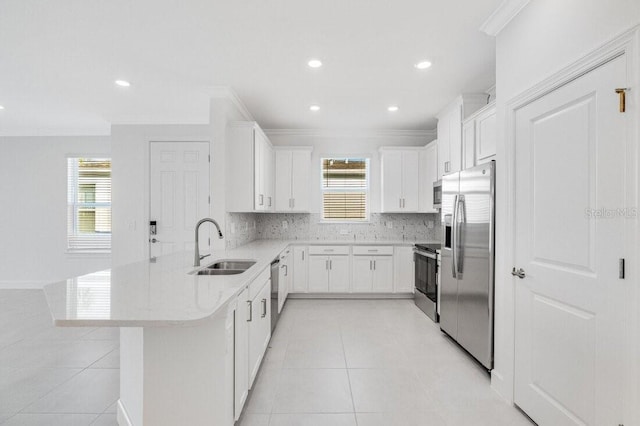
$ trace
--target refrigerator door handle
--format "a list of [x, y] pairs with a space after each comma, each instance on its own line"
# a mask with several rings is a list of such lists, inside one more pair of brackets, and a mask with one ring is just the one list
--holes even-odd
[[457, 217], [459, 196], [455, 195], [453, 210], [452, 225], [452, 276], [453, 278], [457, 278], [457, 232], [458, 234], [457, 225]]
[[456, 261], [456, 274], [461, 274], [462, 272], [463, 264], [462, 260], [463, 254], [461, 253], [462, 249], [461, 250], [463, 239], [463, 231], [462, 233], [463, 226], [466, 222], [466, 204], [464, 195], [459, 195], [458, 200], [458, 205], [457, 207], [458, 211], [456, 217], [457, 220], [456, 225], [456, 253], [455, 257]]

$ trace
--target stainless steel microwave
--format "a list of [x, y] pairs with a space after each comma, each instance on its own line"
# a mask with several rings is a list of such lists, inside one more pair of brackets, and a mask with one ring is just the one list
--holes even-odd
[[435, 209], [439, 209], [441, 208], [442, 198], [442, 182], [443, 181], [439, 180], [433, 183], [433, 208]]

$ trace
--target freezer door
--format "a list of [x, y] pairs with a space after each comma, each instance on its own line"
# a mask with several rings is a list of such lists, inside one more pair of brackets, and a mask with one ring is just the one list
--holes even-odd
[[453, 173], [442, 177], [442, 202], [441, 207], [442, 239], [440, 281], [440, 325], [441, 329], [455, 339], [457, 335], [458, 300], [458, 284], [454, 274], [453, 261], [453, 247], [455, 230], [453, 227], [453, 221], [454, 209], [459, 191], [459, 173]]
[[493, 279], [494, 201], [495, 161], [460, 172], [460, 191], [457, 216], [458, 230], [457, 272], [458, 284], [458, 318], [457, 341], [488, 369], [492, 369], [493, 349]]

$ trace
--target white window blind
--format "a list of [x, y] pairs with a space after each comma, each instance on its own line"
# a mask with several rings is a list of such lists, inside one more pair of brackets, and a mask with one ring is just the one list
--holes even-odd
[[67, 222], [68, 250], [73, 251], [109, 251], [111, 247], [111, 160], [104, 158], [68, 158], [68, 207]]
[[322, 165], [323, 220], [332, 221], [367, 221], [368, 177], [368, 159], [362, 158], [322, 158]]

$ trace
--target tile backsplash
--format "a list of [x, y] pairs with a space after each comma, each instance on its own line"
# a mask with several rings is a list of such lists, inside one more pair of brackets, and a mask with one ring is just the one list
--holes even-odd
[[254, 213], [227, 213], [226, 218], [226, 232], [225, 230], [226, 246], [227, 249], [232, 249], [258, 239], [258, 217], [261, 215]]
[[440, 226], [440, 217], [436, 214], [393, 214], [371, 213], [369, 222], [363, 223], [322, 223], [320, 214], [296, 214], [283, 213], [279, 214], [257, 214], [257, 239], [325, 240], [365, 241], [386, 240], [426, 241], [439, 241], [441, 237]]

